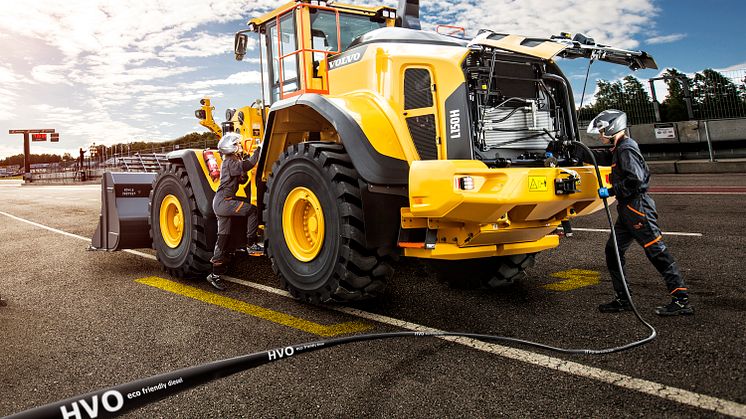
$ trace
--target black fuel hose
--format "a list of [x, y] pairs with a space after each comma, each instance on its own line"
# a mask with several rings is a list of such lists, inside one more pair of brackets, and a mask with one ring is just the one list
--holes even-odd
[[[297, 355], [351, 343], [402, 337], [440, 337], [444, 336], [474, 338], [481, 341], [512, 343], [561, 353], [595, 355], [608, 354], [627, 350], [640, 346], [653, 340], [657, 334], [654, 328], [642, 318], [632, 300], [624, 275], [614, 231], [614, 227], [607, 199], [603, 198], [604, 205], [611, 231], [619, 270], [622, 274], [625, 294], [637, 319], [651, 330], [649, 337], [620, 346], [602, 349], [574, 349], [562, 348], [517, 338], [464, 332], [450, 332], [444, 331], [422, 332], [411, 331], [356, 335], [283, 347], [213, 362], [157, 375], [52, 403], [12, 415], [8, 418], [26, 419], [59, 418], [106, 418], [115, 417], [179, 393], [230, 375]], [[601, 174], [595, 157], [589, 147], [579, 142], [573, 142], [585, 149], [591, 157], [594, 165], [599, 187], [603, 185]]]

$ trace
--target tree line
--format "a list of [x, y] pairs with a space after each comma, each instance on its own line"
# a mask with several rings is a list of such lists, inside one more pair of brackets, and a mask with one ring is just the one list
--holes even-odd
[[[668, 96], [660, 103], [661, 92], [655, 92], [658, 96], [660, 116], [662, 122], [688, 121], [689, 117], [686, 100], [688, 91], [695, 119], [706, 119], [746, 117], [746, 77], [742, 80], [734, 80], [713, 69], [707, 69], [697, 73], [692, 78], [672, 67], [663, 73], [668, 91]], [[640, 80], [631, 75], [617, 81], [598, 80], [594, 103], [579, 108], [579, 120], [588, 121], [601, 111], [612, 108], [624, 111], [628, 114], [629, 124], [637, 124], [655, 122], [655, 111], [652, 98]]]
[[[120, 143], [110, 146], [99, 145], [95, 146], [98, 156], [112, 156], [115, 154], [129, 153], [127, 154], [142, 153], [161, 152], [161, 150], [170, 151], [176, 147], [181, 148], [195, 147], [199, 148], [203, 147], [216, 148], [218, 139], [213, 132], [206, 132], [200, 133], [194, 132], [185, 135], [176, 139], [163, 142], [153, 142], [139, 141], [127, 143]], [[62, 155], [52, 154], [30, 154], [30, 164], [69, 162], [76, 160], [79, 156], [68, 153]], [[23, 154], [17, 154], [0, 160], [0, 166], [24, 165], [24, 158]], [[90, 157], [90, 149], [84, 148], [86, 158]]]

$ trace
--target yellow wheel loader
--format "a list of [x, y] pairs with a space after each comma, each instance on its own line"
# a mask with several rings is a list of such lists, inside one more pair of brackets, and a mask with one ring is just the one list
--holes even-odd
[[[241, 113], [230, 110], [221, 131], [238, 130], [246, 139], [247, 152], [260, 137], [263, 144], [261, 157], [248, 182], [253, 182], [251, 201], [260, 209], [267, 255], [284, 286], [297, 298], [312, 302], [357, 300], [381, 295], [393, 274], [391, 259], [402, 256], [434, 260], [451, 279], [495, 286], [518, 279], [540, 251], [558, 246], [557, 227], [564, 221], [595, 212], [604, 206], [596, 193], [598, 186], [593, 168], [582, 163], [573, 151], [579, 132], [571, 87], [554, 59], [581, 57], [627, 65], [632, 69], [657, 67], [647, 53], [611, 48], [580, 35], [539, 39], [482, 30], [472, 40], [420, 30], [417, 0], [400, 0], [399, 8], [370, 7], [312, 0], [297, 0], [250, 21], [248, 29], [235, 34], [236, 59], [246, 56], [249, 34], [257, 35], [263, 77], [261, 102]], [[210, 170], [210, 158], [218, 160], [217, 151], [185, 150], [169, 154], [170, 168], [158, 175], [150, 175], [149, 210], [141, 211], [139, 225], [148, 227], [160, 262], [175, 276], [206, 274], [216, 233], [211, 203], [218, 182]], [[137, 229], [123, 232], [114, 202], [127, 200], [114, 194], [105, 200], [100, 232], [115, 232], [120, 240]], [[209, 100], [196, 115], [217, 133]], [[118, 242], [106, 243], [95, 237], [93, 247], [112, 249], [123, 248]]]

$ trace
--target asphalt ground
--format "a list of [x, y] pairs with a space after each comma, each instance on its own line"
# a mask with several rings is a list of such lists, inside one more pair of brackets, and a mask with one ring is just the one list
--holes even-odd
[[[95, 186], [23, 186], [0, 183], [0, 294], [9, 304], [0, 308], [0, 416], [155, 374], [238, 355], [322, 339], [316, 331], [351, 323], [372, 333], [427, 328], [513, 336], [559, 346], [600, 348], [615, 346], [645, 337], [648, 331], [630, 313], [600, 314], [595, 307], [613, 295], [602, 252], [608, 234], [594, 230], [608, 228], [602, 212], [576, 221], [574, 237], [563, 239], [559, 248], [542, 253], [526, 279], [516, 286], [492, 291], [455, 289], [440, 281], [426, 262], [402, 259], [383, 300], [350, 306], [309, 306], [286, 297], [265, 258], [248, 258], [237, 263], [230, 274], [244, 284], [231, 283], [227, 292], [217, 292], [204, 281], [170, 280], [146, 249], [142, 255], [122, 252], [90, 252], [86, 241], [62, 232], [90, 238], [99, 217], [99, 188]], [[746, 304], [744, 280], [746, 237], [746, 175], [656, 175], [652, 181], [663, 231], [701, 235], [663, 235], [682, 268], [697, 315], [664, 319], [653, 315], [653, 308], [667, 301], [664, 284], [638, 245], [629, 249], [627, 268], [634, 299], [642, 314], [659, 332], [651, 344], [625, 352], [605, 356], [565, 355], [535, 349], [422, 337], [359, 343], [298, 356], [222, 379], [136, 411], [128, 417], [627, 417], [635, 416], [694, 417], [746, 416]], [[217, 295], [234, 300], [234, 310], [135, 281], [153, 276], [193, 288], [201, 295]], [[562, 292], [551, 286], [571, 277], [579, 287]], [[733, 193], [713, 192], [716, 187], [731, 187]], [[20, 219], [60, 230], [51, 231]]]

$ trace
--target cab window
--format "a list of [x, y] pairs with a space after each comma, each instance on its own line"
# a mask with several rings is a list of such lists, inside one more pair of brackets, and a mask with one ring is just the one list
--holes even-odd
[[350, 44], [357, 37], [371, 31], [386, 26], [384, 21], [377, 22], [372, 20], [368, 16], [345, 13], [339, 13], [340, 27], [340, 33], [341, 41], [337, 37], [337, 22], [335, 13], [330, 11], [325, 10], [311, 9], [311, 16], [312, 35], [313, 43], [313, 49], [331, 51], [344, 51]]
[[271, 91], [271, 102], [278, 101], [280, 94], [280, 66], [282, 70], [282, 92], [285, 94], [299, 90], [298, 67], [298, 55], [296, 54], [280, 59], [283, 55], [288, 54], [298, 49], [296, 36], [295, 21], [295, 13], [289, 13], [280, 19], [280, 32], [278, 41], [278, 32], [277, 25], [273, 23], [267, 25], [269, 35], [267, 38], [268, 42], [267, 47], [268, 50], [269, 64], [272, 68]]

